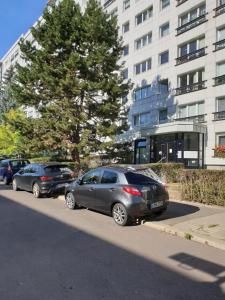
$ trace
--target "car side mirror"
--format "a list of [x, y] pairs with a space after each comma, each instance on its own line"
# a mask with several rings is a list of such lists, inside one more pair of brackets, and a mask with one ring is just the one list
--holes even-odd
[[78, 185], [82, 185], [82, 178], [80, 178], [76, 180], [76, 182]]
[[19, 174], [21, 174], [21, 176], [24, 172], [24, 168], [22, 168], [19, 170]]

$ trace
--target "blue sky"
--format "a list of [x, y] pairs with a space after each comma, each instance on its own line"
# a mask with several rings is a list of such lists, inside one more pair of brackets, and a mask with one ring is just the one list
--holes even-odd
[[47, 0], [0, 0], [0, 60], [7, 51], [14, 43], [18, 39], [22, 33], [26, 33], [27, 31], [34, 23], [42, 13], [43, 10], [46, 5]]

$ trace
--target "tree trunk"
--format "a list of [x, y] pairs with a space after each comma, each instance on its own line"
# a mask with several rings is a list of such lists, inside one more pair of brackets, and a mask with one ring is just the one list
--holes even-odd
[[73, 161], [77, 163], [78, 164], [80, 164], [80, 154], [77, 148], [76, 148], [72, 150], [71, 154]]

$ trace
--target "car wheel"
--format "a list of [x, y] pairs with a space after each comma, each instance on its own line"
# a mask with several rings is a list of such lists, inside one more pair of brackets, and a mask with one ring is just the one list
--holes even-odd
[[9, 183], [9, 179], [8, 181], [7, 177], [4, 177], [3, 179], [3, 183], [6, 185], [10, 184]]
[[119, 203], [116, 203], [113, 207], [112, 211], [112, 215], [115, 222], [117, 224], [121, 226], [125, 226], [129, 224], [130, 222], [130, 218], [127, 213], [127, 211], [123, 204]]
[[12, 183], [12, 187], [14, 191], [18, 191], [19, 190], [16, 179], [14, 178]]
[[36, 183], [34, 183], [32, 190], [33, 194], [35, 198], [40, 198], [41, 197], [40, 188], [38, 184]]
[[75, 200], [74, 196], [72, 192], [68, 192], [65, 197], [67, 207], [72, 210], [78, 207], [75, 201]]

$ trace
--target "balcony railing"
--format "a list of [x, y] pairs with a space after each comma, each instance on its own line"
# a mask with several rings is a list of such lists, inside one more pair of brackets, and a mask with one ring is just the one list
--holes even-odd
[[177, 5], [175, 6], [178, 6], [182, 4], [188, 0], [177, 0]]
[[223, 4], [219, 6], [214, 9], [215, 13], [215, 16], [213, 17], [216, 17], [224, 13], [225, 13], [225, 4]]
[[207, 54], [205, 52], [206, 47], [205, 47], [203, 48], [202, 48], [187, 54], [180, 57], [176, 58], [176, 65], [179, 65], [187, 62], [198, 58]]
[[214, 121], [225, 120], [225, 111], [218, 111], [220, 112], [216, 112], [212, 113], [214, 114]]
[[206, 81], [203, 81], [189, 85], [180, 87], [176, 89], [176, 96], [188, 93], [193, 92], [207, 88], [206, 87]]
[[208, 14], [203, 14], [205, 15], [202, 15], [189, 22], [188, 23], [181, 26], [176, 29], [177, 31], [177, 35], [179, 35], [198, 26], [199, 25], [207, 21], [206, 16]]
[[195, 123], [200, 123], [205, 122], [205, 114], [200, 114], [202, 115], [190, 116], [191, 117], [177, 118], [174, 120], [178, 121], [189, 121]]
[[215, 48], [214, 52], [215, 51], [217, 51], [222, 49], [225, 48], [225, 39], [219, 41], [215, 43], [214, 42]]
[[104, 8], [106, 8], [114, 2], [116, 0], [106, 0], [104, 4]]
[[224, 75], [218, 76], [214, 78], [215, 84], [214, 82], [214, 86], [216, 86], [220, 85], [225, 84], [225, 73]]

